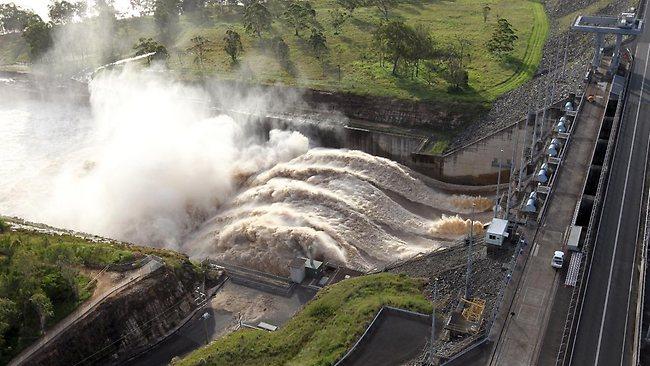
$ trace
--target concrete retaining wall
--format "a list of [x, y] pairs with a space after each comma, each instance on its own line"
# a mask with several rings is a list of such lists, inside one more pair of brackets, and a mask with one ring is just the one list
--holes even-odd
[[[353, 346], [335, 365], [338, 366], [355, 366], [360, 364], [364, 364], [363, 357], [367, 359], [369, 354], [374, 354], [380, 351], [377, 344], [372, 345], [373, 337], [382, 325], [389, 318], [398, 319], [403, 319], [407, 321], [414, 321], [429, 327], [430, 332], [431, 317], [430, 315], [418, 313], [402, 309], [387, 306], [383, 306], [378, 312], [363, 334]], [[394, 339], [394, 343], [407, 341], [408, 344], [420, 347], [404, 339]], [[419, 340], [423, 347], [426, 344], [427, 336]], [[382, 364], [390, 364], [390, 360], [382, 359]], [[423, 337], [421, 333], [418, 337]]]

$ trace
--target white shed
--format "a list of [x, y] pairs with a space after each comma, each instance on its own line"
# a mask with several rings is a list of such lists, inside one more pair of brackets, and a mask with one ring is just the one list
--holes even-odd
[[298, 283], [302, 283], [306, 275], [305, 264], [304, 259], [298, 258], [294, 258], [291, 262], [289, 266], [290, 272], [290, 278], [293, 282]]
[[485, 235], [485, 242], [492, 245], [501, 246], [505, 240], [509, 235], [507, 231], [508, 227], [508, 220], [494, 218], [488, 228]]

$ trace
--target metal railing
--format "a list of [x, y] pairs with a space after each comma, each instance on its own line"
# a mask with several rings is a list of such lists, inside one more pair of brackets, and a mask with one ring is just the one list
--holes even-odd
[[[597, 221], [596, 217], [600, 212], [602, 202], [601, 198], [608, 180], [608, 174], [611, 156], [615, 147], [619, 123], [623, 116], [626, 92], [630, 79], [628, 70], [626, 83], [618, 103], [616, 112], [614, 116], [600, 176], [597, 187], [593, 206], [591, 211], [584, 242], [582, 248], [583, 259], [577, 277], [577, 284], [572, 293], [560, 345], [556, 359], [556, 366], [565, 365], [569, 355], [569, 363], [572, 353], [568, 350], [574, 346], [575, 338], [574, 332], [577, 330], [575, 322], [575, 318], [579, 313], [578, 309], [582, 305], [586, 291], [585, 285], [583, 280], [586, 270], [588, 275], [592, 258], [591, 248], [592, 243], [595, 244], [594, 229]], [[572, 223], [574, 224], [577, 216], [577, 211]], [[608, 117], [603, 116], [603, 121]], [[592, 162], [594, 157], [592, 153]]]

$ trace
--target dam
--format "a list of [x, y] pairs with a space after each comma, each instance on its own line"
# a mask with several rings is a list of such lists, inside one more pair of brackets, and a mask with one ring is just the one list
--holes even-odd
[[[347, 148], [353, 136], [345, 118], [334, 114], [321, 120], [273, 118], [277, 105], [262, 119], [251, 113], [221, 112], [205, 101], [215, 97], [200, 87], [182, 84], [155, 73], [126, 70], [105, 71], [90, 82], [88, 102], [79, 102], [78, 93], [48, 95], [14, 94], [13, 102], [0, 105], [0, 115], [6, 122], [0, 128], [6, 142], [0, 148], [2, 176], [0, 198], [5, 214], [141, 244], [180, 250], [197, 258], [213, 258], [283, 275], [291, 259], [309, 254], [362, 272], [452, 244], [464, 235], [473, 219], [478, 233], [491, 214], [492, 201], [485, 197], [454, 192], [425, 183], [421, 174], [390, 159]], [[231, 101], [234, 110], [263, 111], [270, 100], [265, 94]], [[13, 92], [15, 84], [5, 83], [4, 92]]]

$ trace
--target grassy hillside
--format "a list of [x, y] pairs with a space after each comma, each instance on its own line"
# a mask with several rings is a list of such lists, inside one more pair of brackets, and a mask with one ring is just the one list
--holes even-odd
[[[273, 33], [278, 34], [288, 43], [295, 68], [295, 76], [284, 70], [269, 51], [260, 45], [258, 40], [246, 35], [243, 40], [245, 53], [243, 62], [233, 68], [223, 50], [223, 35], [226, 29], [232, 28], [245, 35], [238, 15], [232, 15], [228, 20], [219, 18], [213, 26], [186, 26], [179, 36], [174, 48], [184, 50], [190, 45], [190, 39], [196, 35], [202, 35], [215, 42], [204, 66], [205, 73], [222, 75], [232, 78], [246, 78], [263, 83], [277, 82], [326, 90], [341, 90], [360, 94], [381, 95], [409, 99], [449, 99], [490, 100], [520, 85], [531, 77], [540, 61], [542, 47], [548, 31], [548, 22], [542, 5], [536, 2], [516, 0], [493, 1], [488, 23], [483, 21], [482, 9], [483, 3], [471, 0], [406, 2], [398, 6], [393, 13], [393, 17], [404, 20], [411, 25], [422, 24], [430, 28], [435, 39], [441, 47], [460, 38], [465, 38], [471, 42], [469, 73], [471, 90], [463, 94], [448, 95], [446, 82], [437, 78], [432, 86], [424, 78], [396, 77], [391, 74], [390, 65], [380, 66], [378, 56], [371, 50], [372, 32], [379, 20], [376, 9], [371, 7], [355, 10], [353, 18], [348, 20], [338, 36], [329, 24], [329, 11], [336, 7], [335, 2], [326, 0], [314, 1], [318, 20], [324, 26], [329, 48], [329, 65], [324, 72], [319, 61], [314, 56], [306, 42], [308, 34], [296, 37], [291, 29], [278, 22], [274, 23]], [[518, 32], [519, 38], [512, 56], [505, 61], [499, 60], [488, 54], [484, 45], [491, 35], [497, 14], [508, 19]], [[183, 69], [183, 75], [190, 78], [202, 70], [194, 64], [191, 56], [171, 58], [172, 67]], [[338, 64], [341, 68], [341, 81], [338, 80]]]
[[[185, 79], [194, 80], [206, 75], [226, 79], [241, 79], [257, 83], [282, 83], [288, 85], [419, 100], [491, 101], [498, 96], [520, 85], [532, 76], [540, 60], [542, 47], [548, 31], [548, 21], [542, 5], [536, 1], [520, 0], [494, 0], [483, 2], [472, 0], [440, 1], [436, 0], [404, 1], [391, 11], [391, 20], [403, 20], [410, 25], [422, 24], [428, 27], [441, 49], [463, 37], [471, 43], [470, 60], [468, 69], [470, 89], [462, 93], [448, 94], [448, 84], [438, 76], [426, 79], [423, 72], [417, 77], [391, 75], [390, 62], [380, 67], [379, 57], [372, 49], [372, 32], [380, 21], [380, 14], [375, 7], [357, 8], [343, 26], [340, 34], [336, 35], [331, 24], [331, 11], [339, 7], [334, 0], [313, 0], [313, 5], [327, 41], [328, 51], [324, 64], [315, 57], [307, 42], [309, 31], [302, 31], [298, 37], [281, 17], [281, 11], [276, 11], [272, 31], [259, 40], [243, 31], [241, 7], [227, 7], [212, 12], [208, 19], [199, 22], [183, 15], [179, 30], [167, 45], [170, 52], [169, 65]], [[488, 54], [485, 44], [492, 32], [497, 16], [507, 18], [516, 30], [519, 37], [512, 55], [503, 61]], [[126, 55], [137, 38], [142, 36], [156, 37], [152, 18], [124, 19], [117, 28], [117, 54]], [[242, 62], [233, 66], [223, 49], [226, 29], [233, 29], [241, 34], [244, 51]], [[14, 40], [0, 43], [0, 64], [8, 64], [24, 58], [24, 46]], [[213, 42], [201, 67], [186, 50], [191, 45], [190, 39], [199, 34]], [[291, 67], [283, 67], [270, 50], [270, 38], [281, 35], [290, 48]], [[484, 22], [482, 8], [487, 3], [491, 8], [487, 22]]]
[[192, 353], [173, 365], [227, 365], [231, 366], [246, 365], [330, 365], [341, 358], [362, 333], [382, 305], [390, 305], [426, 313], [431, 313], [431, 305], [423, 296], [423, 282], [403, 276], [384, 273], [345, 280], [323, 290], [299, 313], [277, 332], [270, 332], [247, 329], [238, 331], [215, 341], [209, 345]]
[[106, 265], [129, 262], [146, 254], [155, 254], [163, 258], [169, 266], [177, 266], [187, 262], [187, 258], [176, 252], [119, 244], [95, 243], [74, 236], [39, 233], [28, 231], [10, 231], [0, 218], [0, 364], [6, 364], [8, 360], [37, 339], [43, 330], [61, 320], [92, 295], [94, 287], [89, 278], [81, 273], [80, 269], [87, 266], [100, 268]]

